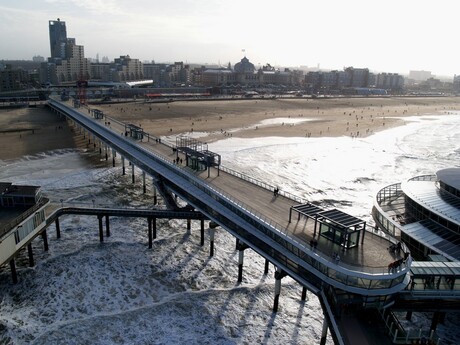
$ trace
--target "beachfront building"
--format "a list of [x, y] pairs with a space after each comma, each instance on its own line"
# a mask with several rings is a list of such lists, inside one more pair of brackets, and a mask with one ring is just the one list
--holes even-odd
[[400, 91], [403, 89], [404, 85], [404, 77], [396, 73], [379, 73], [376, 77], [376, 87], [388, 90], [395, 91]]
[[28, 72], [21, 68], [14, 68], [10, 65], [7, 65], [0, 69], [0, 92], [11, 91], [25, 89], [29, 82], [29, 77]]
[[125, 56], [120, 56], [119, 58], [115, 58], [113, 64], [111, 64], [111, 69], [112, 77], [111, 81], [119, 82], [124, 81], [134, 81], [143, 79], [143, 64], [138, 59], [134, 59], [127, 55]]
[[460, 168], [448, 168], [437, 171], [434, 175], [418, 176], [403, 182], [390, 185], [379, 191], [374, 199], [373, 217], [380, 229], [401, 239], [409, 248], [413, 257], [419, 260], [427, 260], [460, 261]]
[[455, 75], [453, 79], [453, 92], [456, 94], [460, 94], [460, 75]]
[[270, 86], [274, 87], [295, 86], [301, 85], [303, 81], [303, 72], [294, 70], [286, 69], [282, 71], [273, 67], [268, 64], [262, 67], [257, 70], [247, 57], [243, 57], [240, 62], [236, 63], [232, 69], [230, 64], [226, 67], [207, 68], [202, 70], [200, 74], [201, 80], [201, 85], [209, 87], [213, 87], [217, 86], [224, 87], [263, 87]]
[[305, 78], [305, 83], [314, 93], [327, 94], [339, 94], [343, 93], [352, 94], [386, 94], [386, 91], [400, 92], [404, 85], [404, 79], [401, 75], [394, 73], [384, 73], [376, 74], [372, 73], [366, 68], [357, 68], [349, 67], [341, 71], [336, 70], [330, 71], [316, 71], [308, 72]]
[[47, 62], [41, 63], [39, 76], [41, 84], [53, 84], [58, 85], [67, 83], [72, 84], [79, 80], [87, 80], [90, 78], [91, 64], [89, 60], [84, 57], [84, 46], [76, 44], [75, 38], [67, 38], [65, 22], [58, 20], [56, 21], [49, 21], [50, 43], [51, 56]]
[[58, 18], [57, 21], [51, 20], [49, 22], [49, 32], [51, 55], [52, 60], [56, 58], [65, 59], [66, 57], [66, 48], [67, 40], [66, 23]]

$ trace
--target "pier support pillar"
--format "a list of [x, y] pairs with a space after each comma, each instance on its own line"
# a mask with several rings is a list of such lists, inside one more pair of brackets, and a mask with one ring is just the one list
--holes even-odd
[[154, 205], [157, 205], [157, 190], [155, 185], [153, 183], [153, 191]]
[[105, 148], [105, 159], [107, 162], [108, 158], [108, 148], [106, 144], [104, 150]]
[[106, 236], [109, 237], [110, 237], [110, 229], [109, 216], [107, 215], [105, 216], [106, 220]]
[[100, 242], [103, 242], [104, 238], [103, 233], [102, 215], [98, 215], [97, 218], [98, 218], [99, 228], [99, 234]]
[[27, 246], [29, 262], [29, 266], [32, 267], [34, 266], [34, 262], [33, 253], [32, 245], [30, 242]]
[[269, 263], [270, 263], [268, 259], [265, 259], [264, 275], [267, 275], [269, 270]]
[[320, 342], [320, 345], [325, 345], [326, 343], [327, 334], [328, 328], [328, 322], [326, 317], [324, 317], [322, 331]]
[[115, 167], [115, 164], [116, 152], [113, 148], [112, 150], [112, 166]]
[[132, 165], [132, 182], [134, 185], [135, 181], [134, 166], [134, 164], [132, 164]]
[[214, 255], [214, 244], [215, 228], [211, 228], [211, 227], [207, 230], [209, 231], [210, 243], [210, 257], [213, 257]]
[[406, 314], [406, 320], [411, 321], [412, 317], [412, 311], [407, 311]]
[[143, 186], [143, 193], [146, 194], [146, 175], [145, 171], [142, 172]]
[[306, 299], [307, 293], [307, 289], [304, 287], [302, 287], [301, 301], [305, 301]]
[[56, 231], [56, 235], [57, 239], [61, 238], [60, 227], [59, 218], [56, 218], [55, 223]]
[[237, 245], [237, 249], [239, 252], [238, 271], [238, 283], [242, 282], [243, 265], [244, 257], [244, 250], [248, 248], [249, 248], [246, 244], [240, 241], [239, 241]]
[[49, 249], [48, 243], [48, 239], [46, 229], [41, 233], [41, 234], [43, 241], [44, 247], [44, 251], [48, 251]]
[[187, 234], [191, 234], [191, 219], [187, 219]]
[[125, 175], [126, 174], [125, 167], [125, 158], [123, 157], [121, 158], [122, 162], [122, 175]]
[[279, 298], [281, 290], [281, 279], [285, 277], [286, 276], [286, 272], [278, 268], [277, 269], [275, 272], [275, 295], [273, 308], [273, 312], [278, 312]]
[[235, 243], [236, 241], [235, 246], [235, 250], [238, 250], [239, 240], [236, 236], [235, 240], [236, 239]]
[[200, 245], [203, 246], [204, 244], [204, 222], [203, 218], [200, 222]]
[[446, 315], [446, 312], [439, 312], [439, 316], [438, 321], [440, 324], [444, 324]]
[[16, 259], [12, 258], [9, 263], [10, 264], [10, 268], [12, 276], [13, 283], [16, 284], [18, 283], [17, 271], [16, 270], [15, 260]]
[[244, 258], [244, 250], [239, 250], [239, 254], [238, 269], [238, 283], [241, 283], [242, 281], [243, 264]]
[[437, 326], [439, 321], [440, 312], [435, 312], [433, 313], [432, 322], [430, 328], [430, 332], [432, 331], [436, 331]]
[[148, 245], [149, 249], [151, 249], [153, 245], [153, 241], [152, 226], [152, 217], [148, 217], [147, 219], [148, 225]]
[[102, 141], [99, 141], [99, 152], [101, 156], [102, 154]]

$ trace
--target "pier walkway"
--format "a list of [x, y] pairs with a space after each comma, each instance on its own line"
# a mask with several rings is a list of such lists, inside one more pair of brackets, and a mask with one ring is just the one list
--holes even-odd
[[[106, 158], [111, 154], [114, 167], [116, 155], [121, 156], [123, 173], [125, 175], [125, 160], [130, 161], [133, 184], [135, 179], [134, 167], [142, 171], [144, 188], [146, 175], [150, 176], [156, 189], [162, 194], [167, 204], [174, 207], [174, 203], [167, 201], [175, 196], [186, 202], [190, 207], [211, 221], [209, 229], [211, 252], [217, 224], [236, 238], [239, 252], [239, 282], [242, 274], [244, 250], [250, 248], [276, 266], [275, 281], [275, 312], [281, 286], [281, 279], [288, 275], [304, 287], [318, 296], [325, 312], [325, 322], [322, 337], [322, 344], [328, 326], [336, 344], [343, 344], [331, 304], [350, 303], [378, 308], [395, 304], [400, 293], [405, 301], [416, 295], [409, 289], [411, 280], [410, 261], [406, 266], [407, 250], [404, 245], [397, 251], [387, 250], [398, 243], [396, 239], [367, 228], [365, 222], [337, 210], [324, 209], [281, 191], [274, 195], [274, 187], [259, 181], [251, 180], [228, 169], [209, 168], [205, 171], [196, 171], [180, 163], [180, 158], [185, 158], [174, 146], [150, 135], [134, 138], [126, 136], [126, 125], [114, 119], [107, 120], [104, 116], [93, 118], [89, 108], [74, 108], [68, 104], [50, 98], [49, 105], [55, 112], [65, 116], [88, 137], [88, 144], [98, 146], [101, 153], [104, 145]], [[346, 242], [335, 241], [335, 226], [346, 230], [343, 236]], [[454, 299], [460, 299], [456, 285], [450, 292]], [[444, 296], [433, 292], [429, 298], [442, 300]]]

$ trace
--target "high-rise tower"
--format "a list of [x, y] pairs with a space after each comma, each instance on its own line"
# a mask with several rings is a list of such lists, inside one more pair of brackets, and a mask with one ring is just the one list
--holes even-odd
[[49, 32], [50, 40], [51, 58], [62, 58], [62, 59], [66, 58], [66, 46], [67, 40], [66, 25], [64, 21], [61, 21], [58, 17], [57, 22], [53, 20], [49, 21]]

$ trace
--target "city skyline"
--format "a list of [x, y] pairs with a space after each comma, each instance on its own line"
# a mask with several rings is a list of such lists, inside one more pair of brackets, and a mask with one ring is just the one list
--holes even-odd
[[67, 37], [76, 38], [77, 44], [85, 46], [85, 57], [107, 56], [112, 60], [119, 55], [129, 55], [142, 61], [203, 63], [228, 65], [236, 63], [246, 54], [257, 67], [268, 64], [290, 67], [308, 66], [329, 69], [342, 69], [346, 66], [368, 68], [373, 71], [407, 74], [411, 70], [427, 70], [438, 76], [452, 76], [460, 73], [460, 65], [449, 51], [455, 40], [455, 14], [453, 1], [444, 1], [442, 8], [435, 8], [426, 1], [386, 2], [376, 10], [368, 2], [355, 0], [346, 2], [332, 1], [322, 4], [305, 1], [289, 0], [281, 2], [245, 2], [238, 0], [228, 3], [215, 0], [203, 2], [193, 1], [138, 1], [134, 2], [83, 0], [78, 1], [46, 0], [13, 2], [0, 0], [0, 43], [1, 59], [31, 59], [35, 55], [50, 56], [48, 21], [60, 19], [67, 23]]

